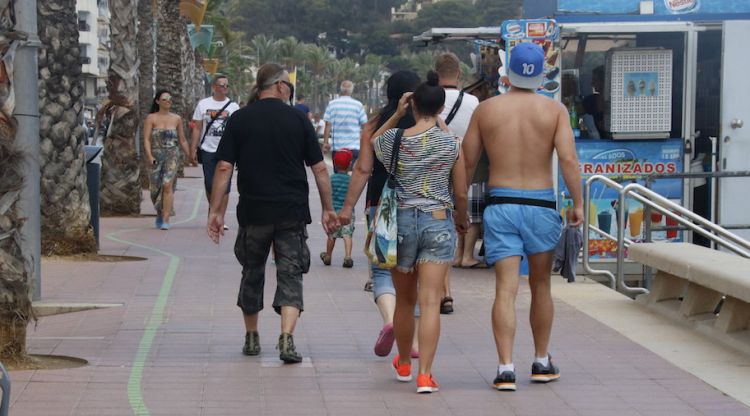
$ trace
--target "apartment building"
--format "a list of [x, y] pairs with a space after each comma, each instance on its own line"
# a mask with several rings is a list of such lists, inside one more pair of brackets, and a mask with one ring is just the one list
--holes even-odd
[[391, 10], [391, 21], [412, 20], [416, 19], [423, 6], [436, 3], [441, 0], [408, 0], [398, 8], [392, 7]]
[[77, 0], [76, 4], [78, 16], [79, 44], [85, 92], [84, 110], [86, 119], [92, 119], [100, 103], [107, 96], [106, 85], [107, 72], [109, 65], [109, 24], [110, 14], [107, 0]]

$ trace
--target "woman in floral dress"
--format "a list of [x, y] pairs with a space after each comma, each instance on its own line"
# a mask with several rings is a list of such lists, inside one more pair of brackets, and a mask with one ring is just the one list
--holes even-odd
[[144, 121], [144, 152], [151, 168], [150, 181], [150, 193], [157, 215], [155, 223], [156, 228], [167, 231], [170, 227], [169, 219], [173, 212], [174, 193], [174, 183], [180, 161], [179, 145], [186, 156], [190, 153], [184, 133], [182, 117], [170, 111], [172, 103], [172, 96], [168, 90], [159, 90], [153, 100], [150, 113]]

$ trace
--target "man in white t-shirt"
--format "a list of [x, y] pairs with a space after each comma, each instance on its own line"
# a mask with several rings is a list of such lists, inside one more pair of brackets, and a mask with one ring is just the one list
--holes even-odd
[[[478, 99], [473, 95], [462, 92], [459, 87], [461, 77], [460, 62], [454, 53], [443, 53], [436, 58], [435, 69], [439, 76], [439, 83], [445, 90], [445, 100], [443, 110], [440, 115], [454, 135], [462, 139], [466, 132], [473, 113], [479, 103]], [[454, 263], [456, 267], [476, 268], [481, 267], [483, 263], [474, 258], [474, 248], [479, 234], [482, 210], [484, 205], [484, 186], [487, 178], [479, 178], [483, 180], [477, 182], [473, 181], [469, 191], [470, 213], [471, 226], [465, 235], [459, 236]], [[449, 276], [446, 273], [444, 298], [441, 302], [441, 313], [451, 313], [453, 308], [452, 298], [450, 293]]]
[[[195, 164], [198, 156], [197, 152], [201, 152], [201, 159], [204, 175], [204, 184], [206, 191], [206, 197], [210, 200], [212, 184], [217, 162], [216, 152], [224, 130], [226, 121], [233, 112], [239, 109], [238, 104], [230, 100], [226, 95], [229, 87], [227, 77], [223, 75], [217, 75], [212, 82], [213, 95], [199, 101], [196, 107], [192, 118], [195, 122], [195, 127], [192, 132], [191, 149], [191, 159]], [[226, 208], [231, 185], [231, 177], [225, 193], [222, 204]]]

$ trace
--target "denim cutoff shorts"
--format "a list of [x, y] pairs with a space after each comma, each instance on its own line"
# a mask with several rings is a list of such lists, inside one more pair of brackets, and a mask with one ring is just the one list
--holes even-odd
[[416, 207], [408, 208], [399, 208], [397, 220], [398, 226], [397, 269], [403, 272], [411, 272], [418, 263], [430, 262], [437, 263], [453, 263], [457, 238], [451, 209], [442, 209], [445, 214], [445, 219], [437, 219], [432, 212], [426, 212]]

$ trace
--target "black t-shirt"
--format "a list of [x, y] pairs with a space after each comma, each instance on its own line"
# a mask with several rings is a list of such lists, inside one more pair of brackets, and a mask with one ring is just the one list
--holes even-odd
[[310, 223], [311, 219], [308, 200], [309, 190], [305, 165], [312, 166], [324, 159], [315, 133], [311, 124], [303, 114], [278, 99], [268, 98], [250, 104], [232, 114], [228, 121], [217, 152], [217, 159], [237, 165], [240, 199], [237, 209], [237, 216], [240, 226], [270, 224], [292, 220]]

